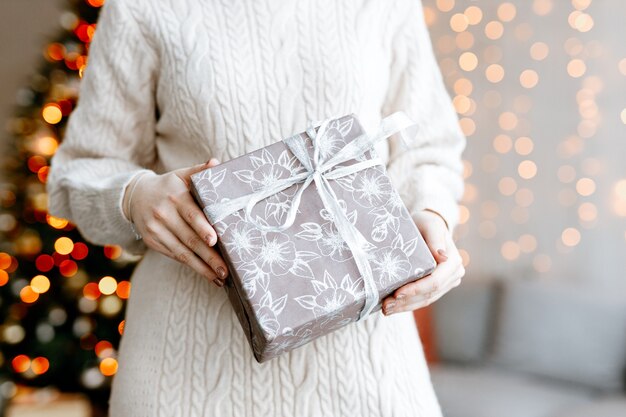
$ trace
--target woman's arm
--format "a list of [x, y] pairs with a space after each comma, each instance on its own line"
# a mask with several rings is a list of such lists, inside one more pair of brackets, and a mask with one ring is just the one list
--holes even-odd
[[445, 87], [432, 49], [430, 37], [425, 24], [420, 0], [398, 1], [401, 22], [392, 40], [393, 58], [389, 91], [382, 109], [382, 117], [399, 110], [404, 110], [420, 127], [416, 140], [410, 149], [402, 149], [398, 141], [390, 140], [390, 158], [387, 171], [413, 214], [425, 209], [430, 209], [441, 215], [451, 231], [458, 222], [458, 202], [463, 192], [463, 186], [461, 154], [465, 147], [465, 138], [460, 129], [455, 111]]
[[95, 244], [116, 244], [131, 252], [142, 253], [146, 248], [142, 240], [137, 240], [129, 222], [124, 216], [121, 204], [125, 186], [140, 172], [149, 171], [155, 159], [155, 89], [158, 56], [124, 1], [109, 0], [102, 8], [80, 86], [80, 96], [76, 107], [69, 118], [63, 141], [52, 159], [47, 185], [49, 200], [49, 211], [52, 215], [72, 220], [85, 239]]
[[393, 56], [389, 92], [382, 109], [382, 117], [401, 109], [419, 124], [420, 129], [409, 149], [403, 149], [397, 140], [390, 140], [390, 156], [387, 168], [390, 177], [410, 210], [411, 214], [438, 264], [430, 276], [402, 286], [383, 301], [383, 311], [386, 315], [420, 308], [431, 304], [460, 283], [465, 271], [451, 233], [458, 222], [458, 204], [463, 192], [462, 163], [461, 154], [465, 147], [465, 138], [460, 129], [455, 111], [445, 87], [435, 58], [419, 0], [397, 1], [400, 22], [391, 44]]
[[[69, 120], [64, 140], [52, 160], [47, 185], [49, 197], [49, 213], [73, 221], [85, 239], [95, 244], [116, 244], [131, 252], [141, 254], [149, 247], [183, 263], [219, 286], [223, 286], [228, 270], [224, 261], [214, 247], [218, 237], [189, 192], [189, 175], [210, 165], [200, 165], [159, 174], [151, 170], [156, 160], [155, 137], [156, 110], [155, 92], [159, 67], [158, 54], [130, 9], [132, 0], [107, 0], [102, 10], [90, 50], [89, 61], [82, 80], [79, 101]], [[138, 241], [129, 218], [143, 238]]]

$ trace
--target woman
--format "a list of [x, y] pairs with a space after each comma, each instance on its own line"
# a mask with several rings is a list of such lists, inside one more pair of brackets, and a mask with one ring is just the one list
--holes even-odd
[[[440, 416], [411, 311], [433, 302], [458, 283], [464, 271], [450, 233], [457, 221], [457, 201], [463, 191], [460, 156], [465, 142], [435, 63], [419, 0], [295, 1], [259, 0], [188, 1], [108, 0], [103, 7], [81, 86], [79, 103], [69, 119], [64, 141], [52, 161], [48, 182], [50, 214], [73, 220], [86, 239], [96, 244], [117, 244], [130, 252], [144, 255], [132, 276], [133, 290], [127, 307], [125, 331], [119, 350], [120, 367], [113, 381], [110, 410], [112, 416]], [[376, 127], [381, 117], [401, 109], [423, 125], [415, 146], [403, 151], [395, 141], [381, 142], [376, 148], [439, 264], [432, 276], [402, 287], [384, 302], [384, 313], [348, 326], [269, 362], [257, 364], [221, 285], [229, 271], [215, 250], [216, 235], [189, 194], [189, 175], [206, 167], [251, 151], [305, 129], [310, 121], [354, 112], [368, 131]]]

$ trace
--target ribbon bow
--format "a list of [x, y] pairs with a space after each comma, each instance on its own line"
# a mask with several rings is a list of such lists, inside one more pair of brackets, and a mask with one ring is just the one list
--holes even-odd
[[[352, 253], [364, 283], [365, 293], [365, 304], [359, 315], [358, 322], [368, 316], [376, 305], [378, 300], [378, 294], [366, 250], [369, 243], [357, 228], [351, 223], [342, 209], [335, 194], [330, 185], [329, 180], [333, 180], [379, 164], [384, 166], [384, 162], [378, 157], [345, 166], [336, 166], [342, 163], [355, 158], [372, 149], [377, 142], [399, 132], [404, 146], [414, 138], [416, 124], [403, 112], [396, 112], [382, 119], [376, 132], [372, 134], [363, 133], [347, 144], [331, 157], [324, 161], [320, 156], [319, 146], [326, 138], [328, 124], [333, 118], [323, 120], [316, 131], [313, 123], [306, 131], [314, 146], [313, 159], [309, 156], [304, 139], [298, 134], [282, 140], [305, 168], [304, 172], [297, 173], [288, 178], [280, 179], [249, 194], [229, 200], [214, 203], [204, 208], [204, 212], [213, 224], [221, 220], [232, 213], [245, 208], [246, 221], [264, 231], [279, 232], [288, 228], [293, 224], [304, 191], [313, 181], [324, 206], [331, 215], [339, 233], [347, 244]], [[270, 226], [257, 222], [251, 215], [253, 207], [260, 201], [297, 183], [303, 183], [295, 195], [282, 225]]]

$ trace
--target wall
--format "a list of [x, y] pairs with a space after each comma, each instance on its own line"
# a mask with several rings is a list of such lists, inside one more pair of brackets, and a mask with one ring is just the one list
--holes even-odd
[[[36, 72], [36, 65], [42, 61], [43, 57], [41, 51], [58, 29], [63, 1], [45, 0], [1, 0], [0, 5], [0, 55], [2, 64], [0, 66], [0, 120], [4, 123], [12, 114], [12, 110], [16, 102], [16, 95], [20, 87], [27, 85], [29, 76]], [[0, 147], [4, 145], [4, 141], [0, 141]]]
[[463, 224], [456, 230], [470, 277], [496, 274], [506, 278], [534, 277], [551, 280], [560, 279], [626, 293], [626, 56], [625, 2], [618, 0], [535, 0], [507, 2], [497, 1], [424, 0], [425, 12], [435, 50], [468, 140], [466, 159], [467, 190], [462, 207]]

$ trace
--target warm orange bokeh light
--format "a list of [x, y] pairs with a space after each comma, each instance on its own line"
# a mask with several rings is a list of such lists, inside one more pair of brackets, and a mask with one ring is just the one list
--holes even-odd
[[515, 180], [513, 178], [509, 177], [505, 177], [501, 178], [498, 184], [499, 191], [504, 195], [506, 196], [514, 194], [517, 189], [517, 184]]
[[48, 359], [44, 357], [37, 357], [32, 360], [31, 364], [31, 368], [33, 372], [37, 375], [39, 375], [43, 374], [48, 371], [50, 365]]
[[22, 373], [27, 371], [30, 367], [31, 361], [29, 357], [25, 355], [21, 354], [13, 358], [12, 362], [12, 366], [15, 371], [19, 373]]
[[507, 241], [502, 244], [501, 249], [501, 254], [503, 258], [507, 260], [512, 261], [518, 258], [521, 252], [520, 247], [518, 243], [514, 241]]
[[503, 154], [508, 153], [512, 148], [513, 144], [512, 140], [508, 135], [500, 134], [494, 138], [493, 142], [493, 146], [496, 152]]
[[11, 266], [12, 260], [11, 256], [8, 254], [4, 252], [0, 252], [0, 269], [7, 269]]
[[20, 296], [21, 300], [25, 303], [31, 303], [35, 302], [39, 298], [39, 294], [33, 290], [33, 289], [30, 285], [26, 285], [20, 292]]
[[465, 11], [464, 13], [467, 18], [470, 25], [474, 25], [479, 24], [483, 17], [483, 13], [482, 11], [479, 7], [475, 6], [469, 6]]
[[589, 196], [595, 192], [596, 186], [595, 181], [589, 178], [582, 178], [577, 181], [576, 185], [576, 189], [579, 194], [583, 196]]
[[59, 144], [57, 140], [50, 136], [42, 136], [37, 138], [32, 145], [32, 149], [35, 153], [47, 156], [51, 156], [55, 153], [57, 149]]
[[83, 287], [83, 295], [88, 299], [94, 300], [100, 297], [101, 293], [99, 289], [99, 287], [97, 283], [90, 282]]
[[74, 246], [71, 255], [74, 259], [79, 260], [86, 258], [89, 252], [88, 246], [84, 243], [80, 242], [78, 242], [74, 244]]
[[524, 155], [524, 156], [529, 154], [533, 151], [534, 147], [534, 145], [532, 139], [528, 137], [519, 137], [515, 142], [515, 148], [516, 152], [520, 155]]
[[504, 27], [503, 27], [502, 23], [501, 23], [497, 21], [492, 21], [488, 23], [487, 23], [485, 27], [485, 34], [488, 39], [495, 40], [499, 39], [503, 35], [504, 31]]
[[104, 247], [104, 254], [107, 258], [112, 259], [116, 259], [120, 257], [122, 253], [122, 250], [120, 246], [114, 245], [107, 245], [105, 246]]
[[459, 66], [465, 71], [472, 71], [477, 67], [478, 63], [478, 61], [477, 57], [474, 53], [470, 52], [465, 52], [459, 56]]
[[46, 276], [42, 275], [37, 275], [31, 279], [30, 285], [33, 291], [39, 294], [40, 294], [44, 293], [48, 291], [50, 287], [50, 282], [49, 280]]
[[48, 103], [43, 107], [42, 112], [42, 116], [45, 121], [50, 124], [57, 124], [61, 121], [63, 116], [60, 106], [56, 103]]
[[528, 89], [532, 88], [536, 86], [539, 80], [539, 77], [536, 71], [528, 69], [529, 70], [524, 70], [520, 75], [519, 79], [520, 83], [523, 87]]
[[567, 67], [567, 71], [570, 76], [576, 78], [580, 77], [585, 74], [586, 70], [586, 66], [584, 62], [580, 59], [573, 59], [568, 63]]
[[67, 259], [66, 259], [59, 264], [59, 270], [61, 274], [65, 277], [70, 277], [74, 276], [77, 272], [78, 270], [78, 266], [75, 261]]
[[87, 0], [88, 4], [89, 4], [94, 7], [101, 7], [105, 2], [105, 0]]
[[453, 100], [453, 104], [457, 113], [462, 114], [466, 113], [470, 110], [471, 106], [471, 101], [467, 96], [461, 95], [456, 95]]
[[108, 357], [102, 360], [99, 367], [102, 374], [106, 376], [110, 376], [114, 375], [117, 371], [118, 367], [118, 362], [113, 358]]
[[4, 270], [0, 269], [0, 287], [5, 285], [8, 283], [9, 279], [9, 274]]
[[108, 357], [113, 353], [113, 347], [111, 343], [107, 341], [103, 340], [98, 342], [95, 346], [94, 350], [97, 356], [101, 358]]
[[472, 93], [473, 89], [473, 85], [471, 81], [466, 78], [461, 78], [454, 82], [454, 92], [459, 95], [463, 95], [468, 96]]
[[531, 46], [530, 51], [531, 58], [537, 61], [541, 61], [543, 60], [548, 56], [549, 52], [549, 48], [547, 44], [543, 42], [536, 42]]
[[522, 178], [526, 179], [530, 179], [532, 178], [536, 175], [537, 171], [537, 167], [536, 165], [533, 161], [529, 160], [523, 160], [518, 166], [518, 173]]
[[117, 282], [114, 277], [108, 276], [104, 276], [106, 277], [101, 278], [98, 284], [98, 288], [101, 293], [106, 295], [110, 295], [114, 293], [116, 290], [117, 286]]
[[455, 0], [437, 0], [436, 3], [438, 9], [443, 12], [447, 12], [453, 9], [455, 5]]
[[594, 221], [597, 217], [597, 209], [594, 204], [589, 202], [585, 202], [580, 205], [578, 209], [578, 214], [581, 221], [588, 222]]
[[561, 239], [564, 245], [571, 247], [578, 245], [581, 239], [581, 233], [576, 229], [571, 227], [567, 228], [562, 232]]
[[458, 13], [453, 15], [450, 19], [450, 26], [453, 31], [458, 32], [462, 32], [466, 30], [469, 24], [469, 20], [468, 20], [467, 16], [461, 13]]
[[46, 220], [48, 224], [52, 227], [56, 229], [62, 229], [66, 227], [69, 223], [69, 221], [65, 219], [52, 216], [52, 215], [47, 214], [46, 216]]
[[525, 253], [530, 253], [537, 249], [537, 240], [534, 235], [528, 234], [524, 234], [519, 237], [518, 242], [521, 251]]
[[66, 237], [60, 237], [55, 241], [54, 246], [55, 249], [59, 254], [66, 255], [71, 253], [73, 249], [73, 242], [70, 238]]
[[500, 20], [504, 22], [508, 22], [514, 19], [516, 15], [516, 8], [514, 4], [510, 3], [504, 3], [500, 4], [497, 10], [497, 14]]
[[459, 119], [459, 124], [464, 134], [464, 135], [469, 136], [473, 135], [475, 133], [476, 127], [475, 122], [470, 118], [466, 117]]
[[122, 281], [118, 283], [116, 291], [117, 296], [122, 299], [127, 299], [130, 297], [131, 285], [130, 281]]
[[487, 80], [493, 83], [497, 83], [501, 81], [504, 77], [504, 70], [502, 66], [498, 64], [491, 64], [486, 68], [485, 73]]
[[514, 113], [510, 112], [503, 112], [499, 117], [498, 121], [500, 126], [503, 130], [509, 130], [507, 131], [513, 130], [515, 129], [518, 123], [518, 118]]

